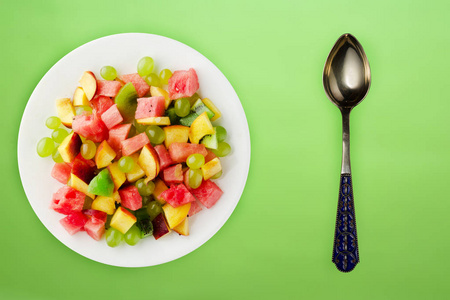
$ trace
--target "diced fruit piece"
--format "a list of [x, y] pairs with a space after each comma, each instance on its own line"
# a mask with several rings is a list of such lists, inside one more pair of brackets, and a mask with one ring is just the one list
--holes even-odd
[[122, 125], [117, 125], [109, 130], [109, 137], [107, 141], [108, 143], [111, 147], [116, 153], [116, 158], [121, 156], [121, 142], [125, 140], [128, 136], [129, 132], [130, 132], [131, 124], [120, 124]]
[[193, 121], [199, 116], [197, 113], [191, 113], [185, 117], [180, 119], [179, 121], [181, 125], [188, 126], [188, 127], [192, 125]]
[[81, 87], [77, 87], [74, 93], [73, 100], [73, 106], [89, 106], [89, 100], [88, 100], [84, 91]]
[[177, 185], [171, 185], [169, 189], [163, 192], [160, 196], [161, 197], [168, 203], [173, 207], [178, 207], [187, 203], [195, 201], [195, 199], [185, 186], [184, 184], [181, 184]]
[[101, 68], [100, 73], [102, 77], [106, 80], [114, 80], [117, 76], [117, 72], [115, 68], [111, 66], [105, 66]]
[[124, 234], [130, 229], [132, 225], [136, 223], [136, 217], [130, 212], [126, 209], [122, 207], [118, 207], [111, 220], [110, 225], [112, 227]]
[[69, 182], [71, 187], [76, 190], [83, 193], [89, 197], [93, 199], [95, 198], [95, 195], [90, 192], [89, 191], [89, 187], [87, 183], [86, 183], [75, 175], [71, 173], [71, 177]]
[[113, 105], [114, 105], [114, 101], [109, 97], [105, 96], [96, 96], [90, 101], [90, 105], [92, 108], [94, 113], [99, 117]]
[[[216, 133], [215, 133], [211, 135], [207, 135], [202, 138], [201, 143], [201, 144], [205, 145], [206, 148], [213, 149], [217, 149], [218, 145], [218, 141]], [[214, 128], [215, 130], [215, 127]]]
[[188, 213], [190, 209], [191, 204], [189, 203], [179, 206], [175, 208], [173, 207], [168, 203], [166, 203], [162, 208], [164, 212], [164, 214], [170, 229], [172, 229], [177, 226], [186, 218]]
[[80, 138], [78, 134], [74, 132], [70, 134], [63, 140], [63, 141], [58, 148], [58, 150], [62, 158], [66, 163], [70, 163], [73, 161], [80, 151], [80, 148], [82, 143]]
[[205, 157], [205, 163], [206, 163], [217, 157], [212, 151], [207, 149], [207, 155]]
[[115, 102], [121, 114], [126, 122], [131, 122], [134, 118], [135, 113], [137, 105], [137, 99], [138, 95], [136, 90], [131, 82], [129, 82], [122, 87], [115, 98]]
[[199, 87], [198, 78], [195, 70], [191, 68], [188, 71], [182, 70], [175, 71], [171, 77], [168, 82], [168, 87], [170, 99], [178, 99], [184, 97], [190, 97], [197, 91]]
[[212, 177], [219, 172], [222, 171], [221, 163], [220, 162], [219, 158], [214, 158], [214, 159], [203, 165], [201, 168], [203, 175], [204, 180], [207, 180]]
[[122, 86], [121, 82], [115, 81], [101, 80], [97, 80], [97, 95], [100, 95], [110, 97], [115, 97], [121, 88]]
[[155, 188], [153, 192], [153, 195], [157, 201], [161, 204], [165, 204], [166, 202], [161, 196], [161, 195], [164, 191], [168, 190], [168, 188], [162, 180], [158, 178], [158, 179], [155, 180]]
[[85, 71], [82, 76], [79, 82], [85, 93], [88, 100], [91, 100], [94, 96], [97, 90], [97, 81], [95, 75], [90, 71]]
[[139, 166], [138, 162], [139, 154], [137, 153], [135, 153], [130, 156], [133, 160], [134, 162], [134, 166], [132, 170], [130, 172], [126, 173], [127, 180], [130, 182], [134, 182], [143, 177], [145, 174], [144, 170]]
[[167, 149], [173, 143], [187, 143], [189, 138], [189, 127], [184, 126], [180, 125], [173, 125], [171, 126], [167, 126], [163, 128], [166, 137], [164, 142]]
[[91, 106], [79, 106], [75, 107], [75, 114], [78, 115], [84, 115], [82, 114], [88, 115], [93, 113], [93, 110]]
[[120, 113], [118, 109], [116, 104], [114, 104], [106, 111], [102, 114], [101, 118], [104, 123], [108, 129], [110, 129], [119, 124], [123, 121], [123, 118]]
[[150, 89], [149, 85], [145, 82], [145, 80], [137, 73], [133, 73], [135, 74], [129, 74], [123, 75], [119, 77], [123, 82], [128, 83], [132, 83], [137, 93], [138, 97], [142, 97], [148, 93]]
[[152, 221], [153, 227], [153, 235], [155, 239], [156, 240], [157, 240], [170, 232], [170, 231], [166, 222], [163, 214], [161, 213]]
[[73, 235], [83, 229], [88, 219], [83, 213], [79, 212], [76, 212], [71, 214], [60, 220], [61, 225], [63, 226], [70, 235]]
[[124, 207], [134, 211], [141, 208], [142, 206], [142, 198], [138, 191], [138, 190], [135, 185], [131, 185], [126, 187], [118, 190], [121, 198], [121, 205]]
[[99, 241], [105, 232], [105, 225], [106, 221], [105, 221], [92, 217], [85, 223], [84, 228], [88, 235], [92, 237], [94, 240]]
[[79, 153], [74, 160], [72, 164], [71, 173], [75, 175], [87, 184], [94, 178], [96, 169], [95, 167], [95, 163], [91, 160], [87, 160], [82, 157]]
[[85, 199], [85, 195], [83, 193], [76, 190], [68, 186], [62, 186], [55, 194], [54, 192], [51, 207], [52, 209], [59, 213], [68, 215], [75, 212], [81, 212], [84, 204]]
[[161, 126], [166, 125], [171, 125], [169, 117], [147, 117], [149, 118], [137, 119], [136, 120], [139, 124], [148, 125], [157, 125]]
[[62, 98], [56, 100], [56, 105], [58, 117], [59, 117], [63, 125], [69, 128], [72, 128], [72, 125], [73, 119], [75, 115], [75, 111], [70, 99], [68, 98]]
[[154, 149], [150, 144], [146, 144], [142, 149], [138, 161], [139, 166], [143, 169], [147, 176], [147, 180], [152, 180], [158, 175], [160, 170], [159, 163], [158, 155]]
[[172, 143], [169, 147], [169, 153], [174, 163], [180, 163], [185, 162], [187, 158], [191, 155], [195, 153], [198, 153], [204, 156], [208, 154], [204, 145], [199, 144], [181, 143]]
[[104, 212], [99, 210], [93, 209], [86, 209], [82, 211], [88, 218], [93, 218], [98, 220], [102, 222], [106, 222], [107, 218], [107, 214]]
[[191, 191], [192, 193], [205, 207], [210, 208], [219, 200], [223, 193], [223, 191], [213, 182], [209, 180], [205, 180], [200, 186], [200, 187]]
[[162, 145], [158, 145], [154, 147], [154, 148], [158, 156], [160, 164], [160, 170], [162, 171], [168, 167], [169, 166], [173, 164], [173, 162], [166, 148]]
[[95, 162], [97, 166], [98, 170], [99, 169], [103, 168], [109, 165], [115, 157], [116, 155], [115, 151], [112, 149], [106, 141], [104, 141], [98, 146], [97, 151], [95, 157]]
[[112, 180], [114, 184], [114, 190], [117, 191], [126, 180], [126, 178], [125, 173], [122, 172], [119, 167], [119, 163], [117, 161], [111, 164], [107, 167], [110, 173]]
[[199, 200], [195, 200], [197, 201], [191, 202], [191, 207], [188, 213], [188, 217], [191, 217], [196, 214], [202, 210], [202, 208], [198, 201]]
[[213, 103], [209, 98], [205, 98], [201, 101], [214, 113], [214, 116], [209, 120], [214, 121], [220, 118], [221, 117], [221, 113], [220, 111]]
[[116, 209], [115, 205], [115, 201], [113, 197], [97, 196], [92, 203], [91, 208], [100, 211], [104, 212], [109, 215], [115, 214], [114, 213]]
[[146, 134], [145, 133], [141, 133], [131, 138], [125, 140], [121, 142], [122, 148], [122, 155], [127, 156], [128, 156], [138, 151], [144, 147], [145, 145], [149, 144], [149, 140]]
[[215, 113], [212, 111], [203, 103], [201, 99], [198, 99], [192, 106], [191, 110], [197, 114], [199, 115], [203, 113], [204, 112], [206, 112], [210, 120], [211, 119], [214, 117]]
[[150, 93], [152, 97], [161, 96], [165, 98], [165, 108], [166, 110], [169, 106], [172, 100], [170, 98], [168, 92], [163, 89], [159, 87], [153, 86], [151, 86], [150, 89]]
[[183, 178], [182, 165], [180, 164], [178, 164], [174, 166], [168, 168], [163, 171], [164, 181], [167, 183], [165, 184], [181, 183], [183, 182]]
[[137, 107], [135, 115], [136, 120], [137, 119], [142, 119], [150, 117], [159, 117], [164, 116], [165, 110], [165, 101], [164, 97], [160, 96], [158, 97], [153, 97], [141, 98], [137, 99]]
[[53, 168], [51, 174], [51, 176], [63, 184], [67, 184], [70, 178], [71, 168], [68, 164], [64, 163], [56, 163]]
[[214, 129], [208, 117], [206, 112], [204, 112], [200, 115], [194, 120], [190, 128], [189, 137], [191, 143], [198, 144], [201, 138], [205, 136], [205, 135], [209, 135], [214, 133]]
[[90, 193], [96, 195], [110, 197], [113, 195], [114, 189], [114, 184], [111, 177], [110, 173], [108, 169], [103, 169], [99, 174], [93, 178], [89, 184], [88, 191]]
[[180, 224], [173, 228], [174, 231], [181, 235], [188, 236], [189, 234], [188, 218], [186, 217]]
[[89, 115], [82, 115], [76, 116], [73, 122], [73, 131], [90, 140], [96, 143], [99, 143], [103, 141], [108, 139], [108, 130], [103, 122], [100, 117], [95, 114]]
[[153, 225], [151, 222], [152, 218], [148, 215], [146, 207], [135, 212], [135, 214], [137, 218], [136, 227], [139, 228], [140, 232], [140, 237], [142, 238], [153, 235]]

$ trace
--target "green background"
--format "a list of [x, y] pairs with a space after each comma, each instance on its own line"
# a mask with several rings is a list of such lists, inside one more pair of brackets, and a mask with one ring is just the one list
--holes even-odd
[[[3, 142], [0, 148], [2, 192], [0, 226], [2, 233], [0, 241], [0, 299], [72, 299], [100, 297], [104, 299], [163, 299], [167, 298], [190, 299], [329, 299], [333, 298], [364, 299], [442, 299], [450, 293], [449, 229], [450, 105], [448, 93], [450, 1], [244, 1], [240, 0], [216, 1], [1, 1], [0, 5], [1, 135]], [[251, 165], [246, 187], [237, 208], [223, 228], [203, 246], [183, 258], [159, 266], [133, 269], [108, 266], [87, 259], [68, 249], [48, 232], [35, 215], [24, 194], [17, 166], [17, 138], [21, 116], [30, 95], [42, 76], [63, 56], [84, 43], [103, 36], [125, 32], [144, 32], [162, 35], [181, 41], [205, 55], [226, 75], [238, 94], [246, 113], [250, 129], [252, 149]], [[351, 118], [352, 165], [361, 262], [349, 275], [338, 272], [331, 261], [341, 156], [341, 123], [339, 111], [324, 95], [321, 78], [324, 62], [335, 40], [345, 31], [354, 34], [364, 47], [371, 66], [373, 82], [368, 96], [353, 112]]]

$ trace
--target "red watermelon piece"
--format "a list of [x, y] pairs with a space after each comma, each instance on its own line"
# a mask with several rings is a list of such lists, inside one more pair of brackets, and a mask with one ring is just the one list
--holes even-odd
[[73, 169], [68, 164], [64, 163], [56, 163], [53, 168], [51, 174], [51, 176], [63, 184], [67, 184], [70, 178], [71, 169]]
[[169, 95], [170, 99], [177, 99], [185, 97], [191, 97], [199, 88], [198, 78], [196, 72], [192, 67], [188, 70], [181, 70], [175, 71], [171, 77], [168, 82], [168, 87]]
[[155, 239], [156, 240], [169, 233], [170, 231], [168, 227], [163, 214], [162, 213], [157, 216], [156, 216], [152, 222], [153, 228], [153, 235]]
[[125, 140], [128, 136], [132, 125], [130, 124], [120, 124], [122, 125], [117, 125], [109, 130], [109, 137], [107, 141], [107, 142], [116, 153], [116, 158], [120, 158], [121, 154], [121, 142]]
[[132, 82], [132, 83], [135, 88], [138, 95], [138, 97], [142, 97], [146, 95], [149, 92], [150, 88], [148, 84], [145, 81], [138, 73], [133, 73], [135, 74], [128, 74], [120, 76], [119, 79], [123, 81], [125, 83]]
[[217, 157], [211, 150], [207, 149], [207, 155], [205, 157], [205, 163], [206, 163]]
[[125, 140], [121, 142], [122, 155], [124, 156], [128, 156], [138, 151], [143, 148], [146, 144], [150, 143], [150, 142], [146, 134], [147, 133], [141, 133], [131, 138]]
[[97, 80], [97, 89], [96, 94], [98, 95], [110, 97], [115, 97], [119, 91], [122, 86], [121, 82], [115, 81], [101, 80]]
[[83, 210], [83, 213], [88, 219], [84, 226], [84, 230], [88, 233], [87, 234], [97, 241], [100, 240], [103, 235], [105, 231], [105, 225], [107, 218], [107, 214], [101, 211], [96, 210], [92, 209], [86, 209], [88, 210]]
[[183, 182], [183, 177], [182, 164], [177, 164], [177, 165], [166, 168], [163, 172], [163, 177], [166, 184], [181, 183]]
[[176, 207], [195, 201], [195, 199], [191, 193], [188, 190], [184, 184], [181, 184], [177, 185], [171, 185], [169, 189], [161, 193], [160, 197], [162, 198], [168, 203], [175, 208]]
[[188, 213], [188, 217], [191, 217], [196, 214], [202, 210], [202, 208], [198, 201], [199, 200], [195, 200], [197, 201], [191, 202], [191, 206], [190, 209]]
[[116, 104], [114, 104], [107, 110], [101, 115], [101, 118], [104, 123], [108, 129], [110, 129], [119, 124], [123, 121], [123, 118], [118, 109]]
[[86, 215], [88, 218], [92, 218], [97, 219], [105, 223], [107, 219], [107, 215], [105, 212], [93, 209], [86, 209], [81, 212]]
[[205, 180], [207, 181], [203, 181], [201, 185], [196, 189], [191, 190], [192, 194], [208, 209], [212, 207], [220, 198], [222, 196], [223, 192], [215, 183], [209, 180]]
[[96, 96], [90, 101], [90, 105], [93, 109], [94, 114], [96, 114], [99, 116], [100, 116], [113, 105], [114, 105], [114, 101], [109, 97], [103, 96]]
[[61, 225], [63, 226], [70, 235], [73, 235], [83, 229], [88, 219], [83, 213], [79, 212], [75, 212], [71, 214], [60, 220]]
[[159, 117], [164, 116], [165, 112], [165, 98], [161, 96], [157, 96], [159, 97], [155, 97], [141, 98], [137, 99], [137, 108], [135, 114], [135, 119], [140, 119], [150, 117]]
[[81, 153], [79, 153], [75, 158], [72, 164], [71, 173], [75, 175], [86, 183], [89, 184], [91, 180], [95, 177], [95, 171], [97, 170], [95, 162], [92, 160], [87, 160], [82, 157]]
[[178, 143], [172, 143], [169, 147], [169, 152], [170, 156], [174, 162], [175, 163], [182, 163], [186, 161], [187, 157], [191, 155], [191, 154], [198, 153], [204, 156], [208, 155], [206, 148], [203, 144]]
[[160, 165], [160, 169], [161, 171], [163, 170], [174, 163], [171, 158], [168, 151], [167, 150], [164, 145], [156, 145], [155, 147], [154, 145], [155, 152], [156, 151], [159, 158]]
[[52, 202], [50, 207], [57, 212], [68, 215], [75, 212], [81, 212], [85, 201], [85, 196], [83, 193], [76, 190], [68, 186], [62, 186], [57, 192], [53, 194]]
[[95, 114], [86, 115], [82, 114], [84, 115], [79, 115], [74, 118], [72, 126], [73, 131], [82, 136], [94, 142], [99, 143], [103, 141], [108, 139], [108, 129], [100, 118], [100, 117]]
[[119, 188], [119, 193], [121, 200], [121, 205], [124, 207], [134, 211], [141, 208], [142, 206], [142, 198], [139, 193], [137, 187], [133, 185], [128, 185], [130, 186], [120, 189]]

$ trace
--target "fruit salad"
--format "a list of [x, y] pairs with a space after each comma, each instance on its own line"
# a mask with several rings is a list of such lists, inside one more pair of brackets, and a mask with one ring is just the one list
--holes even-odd
[[57, 116], [51, 116], [46, 121], [46, 126], [52, 130], [51, 137], [42, 138], [37, 145], [37, 154], [42, 157], [52, 156], [55, 164], [50, 175], [64, 185], [53, 194], [50, 206], [55, 212], [64, 215], [60, 222], [70, 235], [83, 231], [99, 242], [104, 235], [107, 244], [113, 248], [124, 241], [129, 245], [135, 245], [143, 238], [152, 236], [157, 240], [173, 231], [183, 236], [189, 235], [189, 218], [203, 210], [211, 208], [221, 197], [223, 192], [214, 181], [222, 175], [221, 158], [229, 154], [232, 148], [225, 141], [227, 137], [226, 129], [214, 123], [222, 114], [209, 98], [200, 98], [198, 77], [195, 69], [173, 71], [165, 69], [158, 74], [154, 72], [154, 60], [150, 57], [144, 57], [138, 62], [136, 74], [118, 74], [114, 67], [106, 66], [100, 69], [101, 80], [91, 71], [85, 71], [81, 76], [72, 98], [56, 99]]

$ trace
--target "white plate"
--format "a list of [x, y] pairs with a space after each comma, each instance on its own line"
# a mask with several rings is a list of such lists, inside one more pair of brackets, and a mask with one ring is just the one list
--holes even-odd
[[[225, 223], [235, 208], [242, 194], [248, 174], [250, 159], [250, 138], [246, 116], [236, 93], [226, 78], [214, 64], [197, 51], [177, 41], [161, 36], [138, 33], [128, 33], [104, 37], [90, 42], [72, 51], [55, 64], [41, 80], [33, 92], [24, 111], [20, 127], [18, 142], [18, 158], [20, 175], [25, 192], [32, 207], [40, 220], [53, 235], [69, 248], [90, 259], [110, 265], [129, 267], [151, 266], [171, 261], [190, 253], [211, 238]], [[66, 216], [55, 212], [49, 208], [53, 193], [62, 185], [50, 176], [53, 163], [51, 157], [41, 158], [36, 153], [37, 142], [43, 137], [51, 135], [51, 131], [44, 125], [48, 116], [56, 115], [55, 99], [65, 97], [72, 98], [80, 77], [85, 70], [91, 70], [100, 79], [99, 70], [106, 65], [113, 65], [119, 74], [135, 73], [138, 60], [144, 56], [151, 56], [155, 62], [155, 69], [160, 70], [166, 68], [172, 70], [194, 68], [198, 75], [200, 86], [199, 94], [212, 100], [222, 113], [222, 117], [214, 123], [225, 126], [228, 132], [227, 142], [232, 146], [232, 153], [221, 161], [224, 171], [222, 178], [216, 181], [225, 193], [212, 209], [204, 209], [190, 219], [190, 236], [184, 237], [173, 232], [157, 241], [152, 237], [141, 240], [136, 246], [132, 247], [124, 243], [116, 248], [107, 247], [104, 237], [99, 243], [82, 231], [71, 237], [60, 224], [59, 220]]]

